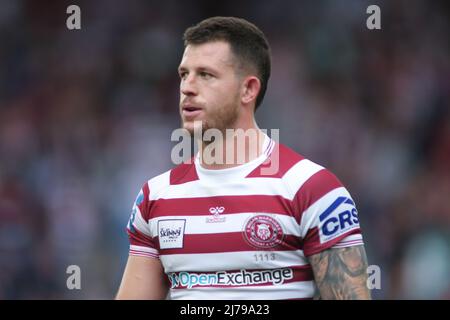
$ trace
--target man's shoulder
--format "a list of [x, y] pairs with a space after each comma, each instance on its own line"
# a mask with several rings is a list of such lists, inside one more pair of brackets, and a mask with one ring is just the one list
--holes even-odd
[[281, 143], [275, 143], [273, 148], [265, 162], [264, 162], [248, 175], [248, 177], [256, 177], [279, 178], [283, 179], [290, 175], [301, 173], [313, 167], [315, 169], [323, 167], [307, 158], [301, 154], [287, 146]]
[[285, 167], [285, 171], [284, 174], [292, 170], [298, 172], [302, 172], [306, 170], [321, 171], [326, 172], [329, 176], [334, 175], [332, 171], [331, 171], [323, 165], [316, 161], [306, 157], [296, 151], [285, 145], [280, 143], [279, 146], [279, 160], [282, 167]]
[[[297, 163], [303, 160], [309, 160], [303, 155], [284, 144], [280, 143], [278, 143], [278, 153], [279, 151], [280, 162], [282, 162], [285, 164], [290, 164], [291, 167]], [[274, 151], [277, 152], [276, 148]]]
[[279, 144], [279, 155], [280, 169], [278, 174], [282, 177], [284, 181], [290, 185], [292, 192], [297, 193], [301, 189], [305, 189], [309, 192], [326, 189], [332, 187], [343, 186], [334, 173], [325, 167], [309, 159], [283, 144]]
[[188, 182], [193, 181], [198, 179], [195, 168], [194, 163], [192, 159], [177, 165], [166, 171], [149, 179], [147, 183], [149, 186], [151, 192], [155, 192], [161, 190], [170, 186]]

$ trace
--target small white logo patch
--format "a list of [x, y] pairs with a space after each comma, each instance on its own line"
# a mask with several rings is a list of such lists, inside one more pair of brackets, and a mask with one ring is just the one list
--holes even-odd
[[160, 249], [170, 249], [183, 248], [183, 241], [184, 237], [185, 227], [186, 220], [182, 219], [172, 219], [168, 220], [158, 220], [158, 233], [159, 239]]

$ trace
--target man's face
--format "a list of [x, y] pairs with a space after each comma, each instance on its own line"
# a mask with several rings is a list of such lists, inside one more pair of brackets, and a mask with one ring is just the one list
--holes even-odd
[[188, 45], [185, 49], [178, 71], [180, 76], [180, 111], [183, 128], [187, 129], [192, 135], [194, 131], [194, 121], [202, 121], [202, 126], [203, 130], [214, 128], [221, 130], [229, 128], [233, 128], [239, 115], [239, 90], [240, 82], [238, 77], [235, 59], [230, 49], [229, 44], [223, 41], [215, 41], [197, 45]]

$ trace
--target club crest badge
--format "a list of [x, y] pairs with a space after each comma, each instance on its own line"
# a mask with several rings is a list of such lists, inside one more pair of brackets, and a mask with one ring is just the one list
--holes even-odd
[[279, 222], [275, 219], [269, 216], [265, 215], [257, 215], [250, 218], [246, 223], [244, 229], [244, 236], [247, 242], [251, 245], [257, 248], [266, 249], [275, 247], [281, 243], [283, 239], [283, 231], [281, 226]]

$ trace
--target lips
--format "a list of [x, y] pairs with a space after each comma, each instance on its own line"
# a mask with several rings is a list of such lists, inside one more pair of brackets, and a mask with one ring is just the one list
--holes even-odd
[[194, 107], [183, 107], [183, 110], [185, 110], [189, 112], [196, 111], [196, 110], [200, 110], [200, 108]]
[[193, 105], [187, 104], [182, 106], [182, 114], [187, 118], [191, 118], [196, 116], [202, 112], [202, 108]]

